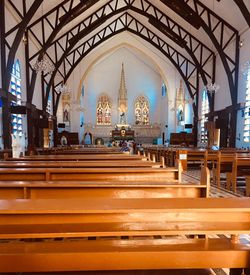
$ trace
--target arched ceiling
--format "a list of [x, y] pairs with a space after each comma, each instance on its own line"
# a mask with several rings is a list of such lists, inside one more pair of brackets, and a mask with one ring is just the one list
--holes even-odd
[[[157, 63], [162, 57], [153, 53], [151, 50], [137, 40], [136, 40], [134, 36], [127, 32], [124, 32], [112, 38], [112, 41], [106, 43], [100, 48], [102, 49], [93, 50], [93, 52], [87, 56], [87, 58], [82, 61], [80, 65], [82, 65], [80, 72], [81, 81], [80, 81], [76, 97], [79, 101], [82, 91], [82, 86], [88, 75], [91, 71], [94, 66], [100, 62], [108, 58], [112, 55], [117, 51], [124, 48], [131, 52], [136, 58], [140, 60], [153, 71], [159, 74], [166, 85], [168, 91], [170, 87], [166, 76], [165, 69], [162, 65]], [[128, 41], [122, 43], [119, 41]]]
[[[191, 97], [195, 99], [193, 106], [194, 112], [194, 126], [198, 127], [195, 122], [198, 118], [198, 97], [201, 85], [216, 81], [216, 64], [222, 67], [222, 72], [228, 85], [233, 109], [236, 110], [238, 89], [239, 59], [240, 49], [239, 50], [240, 35], [250, 27], [250, 0], [110, 0], [0, 0], [0, 29], [1, 63], [2, 88], [0, 92], [0, 96], [4, 98], [3, 111], [3, 121], [5, 148], [10, 148], [10, 117], [8, 107], [11, 100], [9, 90], [12, 69], [18, 48], [23, 41], [26, 63], [27, 109], [32, 110], [32, 105], [35, 88], [37, 85], [41, 86], [43, 104], [43, 113], [46, 117], [46, 109], [49, 92], [53, 92], [54, 103], [53, 108], [53, 113], [55, 117], [60, 96], [55, 87], [66, 80], [77, 66], [92, 50], [97, 49], [107, 40], [122, 32], [129, 32], [141, 39], [144, 43], [154, 47], [158, 51], [176, 68], [184, 80]], [[52, 75], [41, 75], [41, 82], [33, 68], [34, 63], [46, 57], [53, 63], [56, 69]], [[29, 143], [32, 144], [32, 127], [29, 125], [28, 137]], [[209, 96], [211, 111], [213, 112], [213, 97]], [[230, 143], [232, 147], [236, 138], [232, 135]], [[235, 125], [231, 125], [231, 129], [235, 129]]]
[[[19, 23], [15, 24], [11, 22], [6, 25], [6, 42], [10, 49], [8, 60], [7, 73], [16, 50], [13, 43], [13, 36], [16, 44], [21, 41], [21, 35], [26, 34], [26, 39], [29, 46], [28, 50], [29, 62], [29, 100], [32, 101], [36, 79], [36, 74], [32, 68], [36, 60], [42, 58], [45, 54], [54, 64], [57, 70], [51, 75], [45, 75], [44, 79], [48, 87], [44, 104], [45, 108], [49, 90], [67, 79], [76, 66], [91, 50], [113, 36], [123, 31], [128, 31], [137, 35], [153, 45], [169, 59], [181, 74], [192, 97], [199, 91], [199, 79], [200, 75], [204, 84], [215, 81], [215, 55], [220, 58], [227, 76], [233, 105], [237, 99], [237, 84], [239, 49], [239, 33], [248, 28], [250, 24], [249, 16], [250, 0], [171, 0], [158, 0], [154, 1], [142, 0], [59, 0], [50, 1], [36, 0], [5, 0], [5, 6], [9, 13], [13, 14]], [[236, 51], [228, 51], [229, 47]]]

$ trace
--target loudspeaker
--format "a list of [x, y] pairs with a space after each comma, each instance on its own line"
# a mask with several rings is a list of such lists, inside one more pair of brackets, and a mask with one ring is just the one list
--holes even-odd
[[193, 125], [191, 124], [185, 124], [185, 129], [192, 129], [193, 127]]
[[65, 128], [65, 123], [58, 123], [58, 128]]
[[47, 118], [43, 119], [45, 118], [41, 119], [38, 119], [38, 127], [44, 129], [45, 128], [49, 128], [49, 123]]
[[11, 113], [14, 114], [26, 114], [26, 106], [17, 106], [19, 105], [15, 106], [11, 105], [10, 108]]

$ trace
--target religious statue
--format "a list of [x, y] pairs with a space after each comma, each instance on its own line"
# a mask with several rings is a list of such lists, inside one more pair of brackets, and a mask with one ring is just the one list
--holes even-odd
[[69, 104], [65, 104], [63, 112], [63, 122], [69, 122], [70, 121], [69, 114]]
[[126, 121], [125, 112], [122, 112], [120, 115], [120, 119], [119, 124], [126, 124]]

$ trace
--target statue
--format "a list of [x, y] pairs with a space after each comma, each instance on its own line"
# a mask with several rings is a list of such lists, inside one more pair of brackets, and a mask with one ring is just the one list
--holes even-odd
[[120, 115], [120, 119], [119, 124], [125, 125], [126, 123], [126, 116], [125, 112], [122, 112]]

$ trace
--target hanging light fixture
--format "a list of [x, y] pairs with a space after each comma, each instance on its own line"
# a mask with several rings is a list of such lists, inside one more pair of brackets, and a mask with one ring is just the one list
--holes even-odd
[[69, 92], [67, 86], [63, 83], [60, 84], [55, 88], [56, 92], [64, 94], [68, 94]]
[[[206, 86], [206, 89], [209, 94], [211, 95], [216, 93], [220, 88], [220, 86], [214, 82], [210, 82], [212, 83], [208, 83]], [[214, 0], [213, 1], [212, 7], [213, 13], [215, 9], [215, 7]], [[214, 44], [212, 44], [212, 52], [214, 52]]]
[[210, 94], [215, 93], [220, 89], [220, 86], [218, 84], [214, 83], [210, 82], [212, 83], [208, 83], [210, 84], [206, 85], [206, 89]]
[[55, 67], [53, 63], [49, 61], [46, 57], [43, 57], [41, 60], [37, 59], [37, 60], [33, 66], [33, 68], [36, 72], [37, 73], [41, 73], [43, 72], [45, 74], [52, 74], [55, 69]]
[[[38, 58], [33, 66], [32, 66], [36, 73], [42, 73], [51, 75], [55, 69], [55, 67], [53, 63], [46, 57], [44, 53], [41, 59]], [[42, 18], [43, 16], [43, 2], [41, 7], [42, 9]]]

